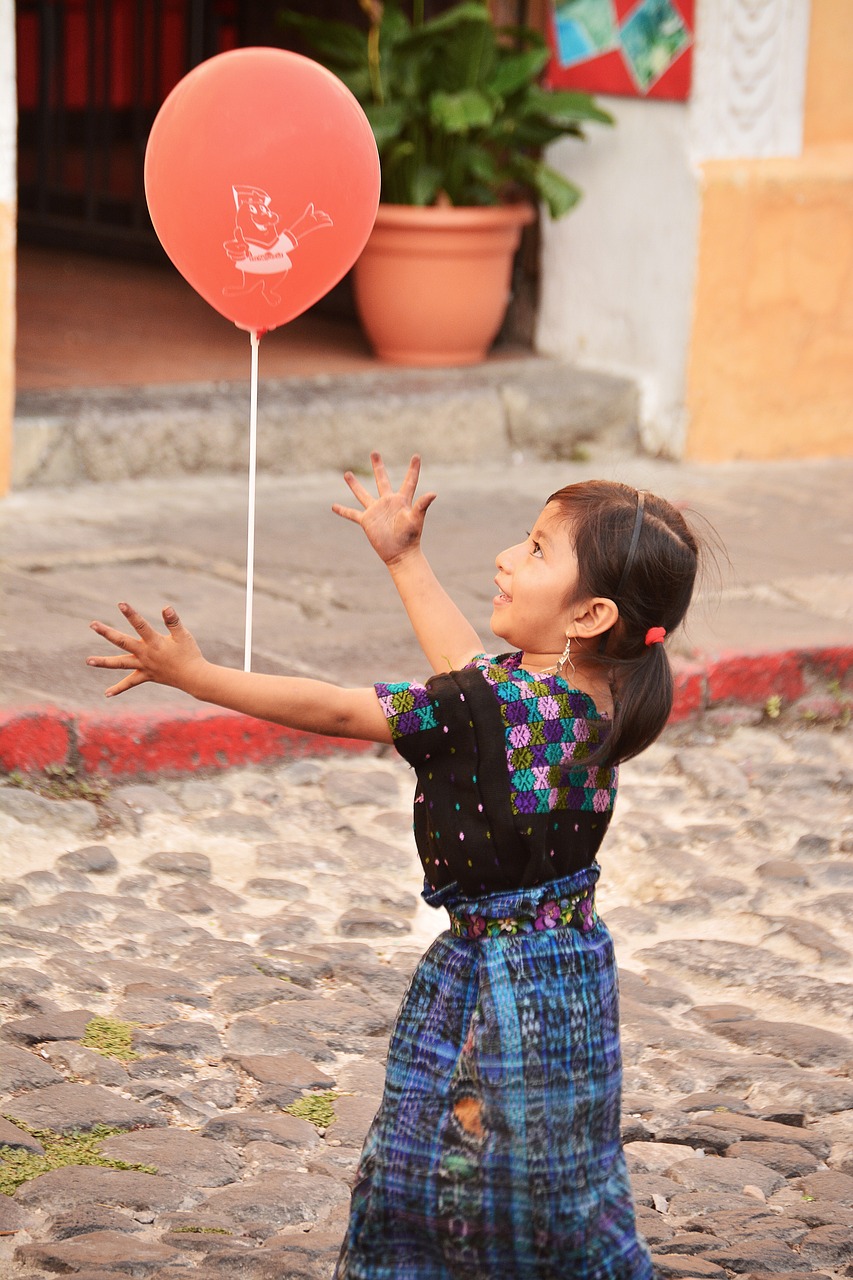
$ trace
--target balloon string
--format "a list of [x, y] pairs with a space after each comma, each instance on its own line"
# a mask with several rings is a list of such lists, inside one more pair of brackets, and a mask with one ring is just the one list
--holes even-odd
[[253, 330], [250, 335], [251, 345], [249, 463], [246, 591], [245, 645], [244, 656], [244, 670], [248, 672], [251, 668], [254, 570], [255, 512], [257, 454], [257, 406], [258, 390], [259, 334]]

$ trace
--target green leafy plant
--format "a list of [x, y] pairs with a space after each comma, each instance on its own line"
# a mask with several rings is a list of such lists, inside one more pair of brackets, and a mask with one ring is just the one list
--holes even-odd
[[119, 1170], [131, 1170], [152, 1174], [158, 1172], [154, 1166], [111, 1159], [100, 1154], [100, 1142], [107, 1138], [125, 1132], [121, 1129], [105, 1126], [95, 1126], [91, 1132], [61, 1135], [49, 1130], [34, 1130], [13, 1121], [17, 1126], [38, 1140], [44, 1148], [44, 1154], [33, 1153], [20, 1148], [0, 1146], [0, 1194], [11, 1196], [24, 1183], [55, 1169], [71, 1166], [96, 1166]]
[[334, 22], [285, 10], [280, 16], [282, 23], [298, 31], [316, 57], [347, 85], [363, 107], [374, 132], [382, 167], [382, 201], [408, 205], [488, 206], [529, 197], [543, 201], [554, 219], [566, 213], [580, 199], [580, 189], [543, 161], [544, 146], [563, 136], [583, 137], [583, 124], [614, 122], [587, 93], [549, 90], [539, 82], [550, 55], [546, 41], [537, 31], [522, 25], [499, 27], [493, 23], [486, 0], [463, 0], [426, 22], [421, 0], [405, 6], [398, 0], [358, 0], [369, 22]]

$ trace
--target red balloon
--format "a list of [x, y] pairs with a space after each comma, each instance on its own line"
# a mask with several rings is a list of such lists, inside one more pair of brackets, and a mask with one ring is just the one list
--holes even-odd
[[331, 289], [358, 258], [373, 226], [379, 199], [380, 169], [373, 133], [357, 100], [336, 76], [312, 60], [287, 51], [260, 47], [227, 51], [199, 65], [180, 81], [164, 102], [152, 126], [145, 157], [145, 190], [153, 225], [166, 252], [183, 276], [213, 307], [241, 328], [261, 334], [295, 318]]

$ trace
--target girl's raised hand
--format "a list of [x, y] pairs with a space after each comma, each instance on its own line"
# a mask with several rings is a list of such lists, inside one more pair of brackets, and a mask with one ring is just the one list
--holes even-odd
[[386, 564], [392, 563], [419, 546], [426, 512], [437, 495], [431, 492], [414, 499], [420, 471], [420, 456], [414, 455], [399, 490], [393, 489], [380, 454], [374, 451], [370, 456], [377, 487], [377, 497], [372, 496], [352, 472], [345, 472], [344, 479], [363, 510], [346, 507], [341, 504], [333, 504], [332, 510], [340, 516], [360, 525], [375, 551]]
[[170, 606], [164, 609], [162, 615], [167, 628], [167, 635], [160, 634], [134, 609], [125, 602], [117, 606], [137, 634], [131, 636], [98, 621], [90, 623], [91, 629], [121, 650], [123, 654], [103, 657], [89, 656], [86, 665], [114, 670], [126, 670], [131, 673], [105, 691], [105, 696], [112, 697], [145, 682], [152, 682], [189, 691], [195, 674], [207, 665], [192, 635], [183, 625], [174, 609]]

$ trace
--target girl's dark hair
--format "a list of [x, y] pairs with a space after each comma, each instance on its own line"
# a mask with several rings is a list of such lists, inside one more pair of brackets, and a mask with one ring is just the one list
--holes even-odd
[[578, 597], [599, 596], [613, 599], [619, 610], [618, 622], [601, 639], [597, 658], [609, 670], [614, 699], [614, 719], [605, 743], [588, 762], [605, 768], [638, 754], [657, 738], [669, 718], [673, 701], [673, 675], [663, 643], [645, 644], [645, 637], [651, 627], [664, 627], [670, 636], [683, 619], [690, 601], [697, 572], [699, 551], [697, 540], [681, 513], [670, 502], [645, 492], [633, 559], [628, 556], [637, 525], [640, 494], [630, 486], [608, 481], [588, 481], [564, 487], [547, 500], [556, 503], [571, 525], [578, 564]]

